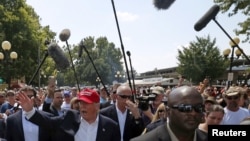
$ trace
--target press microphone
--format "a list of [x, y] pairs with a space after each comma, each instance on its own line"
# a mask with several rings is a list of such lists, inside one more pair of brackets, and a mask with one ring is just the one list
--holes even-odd
[[159, 10], [164, 9], [164, 10], [169, 8], [173, 3], [174, 2], [176, 1], [174, 0], [153, 0], [153, 3], [155, 7]]
[[217, 5], [215, 5], [211, 7], [206, 13], [202, 18], [201, 16], [201, 19], [194, 25], [194, 29], [197, 31], [199, 31], [203, 29], [212, 19], [215, 19], [215, 17], [218, 13], [220, 9], [221, 8]]
[[81, 58], [83, 50], [83, 48], [85, 48], [83, 41], [82, 39], [79, 44], [78, 57]]
[[51, 43], [48, 47], [48, 53], [52, 58], [54, 61], [56, 65], [59, 70], [63, 70], [69, 67], [70, 65], [70, 64], [67, 58], [61, 48], [55, 43]]
[[126, 54], [130, 57], [131, 54], [130, 51], [127, 51]]
[[70, 36], [70, 30], [68, 29], [63, 29], [59, 35], [59, 37], [61, 41], [66, 42], [67, 47], [69, 54], [71, 65], [74, 72], [74, 74], [78, 88], [79, 92], [80, 90], [79, 81], [78, 81], [76, 72], [72, 57], [70, 49], [68, 42], [68, 40]]
[[59, 35], [60, 40], [63, 41], [67, 41], [69, 39], [70, 35], [71, 34], [69, 29], [63, 29]]

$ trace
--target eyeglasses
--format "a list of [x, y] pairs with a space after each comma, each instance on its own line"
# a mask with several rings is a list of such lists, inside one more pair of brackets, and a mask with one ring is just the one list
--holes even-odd
[[161, 109], [157, 111], [160, 113], [165, 112], [163, 109]]
[[200, 104], [193, 106], [194, 105], [185, 104], [182, 104], [178, 105], [173, 105], [172, 108], [174, 109], [178, 109], [178, 111], [182, 112], [186, 112], [187, 113], [193, 111], [193, 110], [198, 113], [202, 113], [205, 112], [204, 107], [204, 105]]
[[119, 95], [121, 98], [126, 99], [131, 99], [133, 97], [129, 95]]
[[228, 100], [232, 100], [232, 99], [236, 100], [240, 97], [238, 96], [228, 96], [226, 97]]

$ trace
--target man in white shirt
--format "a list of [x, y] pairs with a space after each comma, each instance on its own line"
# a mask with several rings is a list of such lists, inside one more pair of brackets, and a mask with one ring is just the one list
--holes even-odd
[[[15, 113], [7, 117], [6, 123], [6, 139], [9, 141], [51, 141], [50, 135], [51, 131], [47, 129], [37, 125], [25, 119], [25, 114], [26, 112], [21, 109]], [[29, 101], [31, 101], [31, 106], [33, 109], [33, 99], [30, 99], [35, 96], [36, 92], [31, 86], [24, 86], [20, 91], [18, 95], [21, 93], [26, 96]], [[42, 115], [48, 115], [49, 117], [49, 114], [42, 111], [41, 112]]]
[[21, 94], [19, 97], [20, 99], [20, 103], [26, 113], [26, 118], [33, 123], [38, 125], [40, 127], [47, 128], [54, 132], [52, 137], [53, 141], [63, 141], [61, 140], [70, 141], [80, 141], [84, 140], [91, 141], [119, 141], [120, 139], [118, 135], [119, 131], [118, 123], [109, 118], [99, 114], [100, 98], [98, 94], [95, 90], [85, 88], [81, 91], [78, 96], [79, 105], [80, 107], [79, 111], [73, 110], [67, 110], [64, 115], [60, 116], [52, 117], [46, 117], [40, 114], [40, 111], [35, 110], [32, 106], [32, 100], [28, 99], [26, 95]]
[[66, 110], [70, 109], [71, 107], [70, 106], [70, 102], [72, 98], [71, 93], [70, 91], [66, 90], [64, 90], [63, 93], [63, 102], [61, 106], [61, 109]]
[[226, 92], [224, 96], [226, 104], [226, 107], [224, 109], [225, 113], [222, 121], [221, 124], [226, 125], [232, 124], [230, 125], [236, 124], [240, 124], [241, 121], [245, 118], [250, 116], [248, 109], [240, 107], [239, 104], [240, 98], [241, 88], [237, 86], [231, 86]]

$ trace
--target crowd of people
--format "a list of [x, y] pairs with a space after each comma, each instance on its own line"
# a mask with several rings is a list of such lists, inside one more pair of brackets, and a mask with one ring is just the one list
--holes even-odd
[[0, 93], [0, 137], [8, 141], [59, 141], [63, 140], [68, 141], [167, 141], [208, 141], [208, 129], [209, 125], [231, 125], [250, 124], [250, 109], [249, 111], [250, 92], [248, 86], [239, 86], [233, 85], [229, 87], [219, 88], [211, 86], [206, 80], [197, 86], [189, 86], [180, 84], [172, 88], [165, 88], [161, 86], [141, 87], [137, 87], [135, 92], [128, 84], [115, 84], [109, 88], [104, 87], [96, 88], [84, 88], [79, 91], [74, 87], [70, 89], [61, 89], [56, 86], [56, 79], [50, 76], [47, 88], [38, 90], [31, 86], [26, 85], [19, 89], [2, 91]]

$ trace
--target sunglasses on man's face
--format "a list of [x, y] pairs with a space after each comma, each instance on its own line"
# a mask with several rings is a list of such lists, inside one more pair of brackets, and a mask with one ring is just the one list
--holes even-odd
[[225, 97], [229, 100], [233, 100], [231, 99], [236, 100], [239, 98], [238, 94], [237, 96], [229, 96]]
[[133, 97], [129, 95], [119, 95], [121, 98], [126, 99], [131, 99]]
[[187, 112], [185, 113], [192, 112], [193, 110], [198, 113], [202, 113], [205, 112], [204, 107], [204, 105], [203, 104], [193, 105], [195, 106], [188, 104], [182, 104], [178, 105], [173, 105], [172, 108], [175, 109], [176, 109], [181, 112]]

